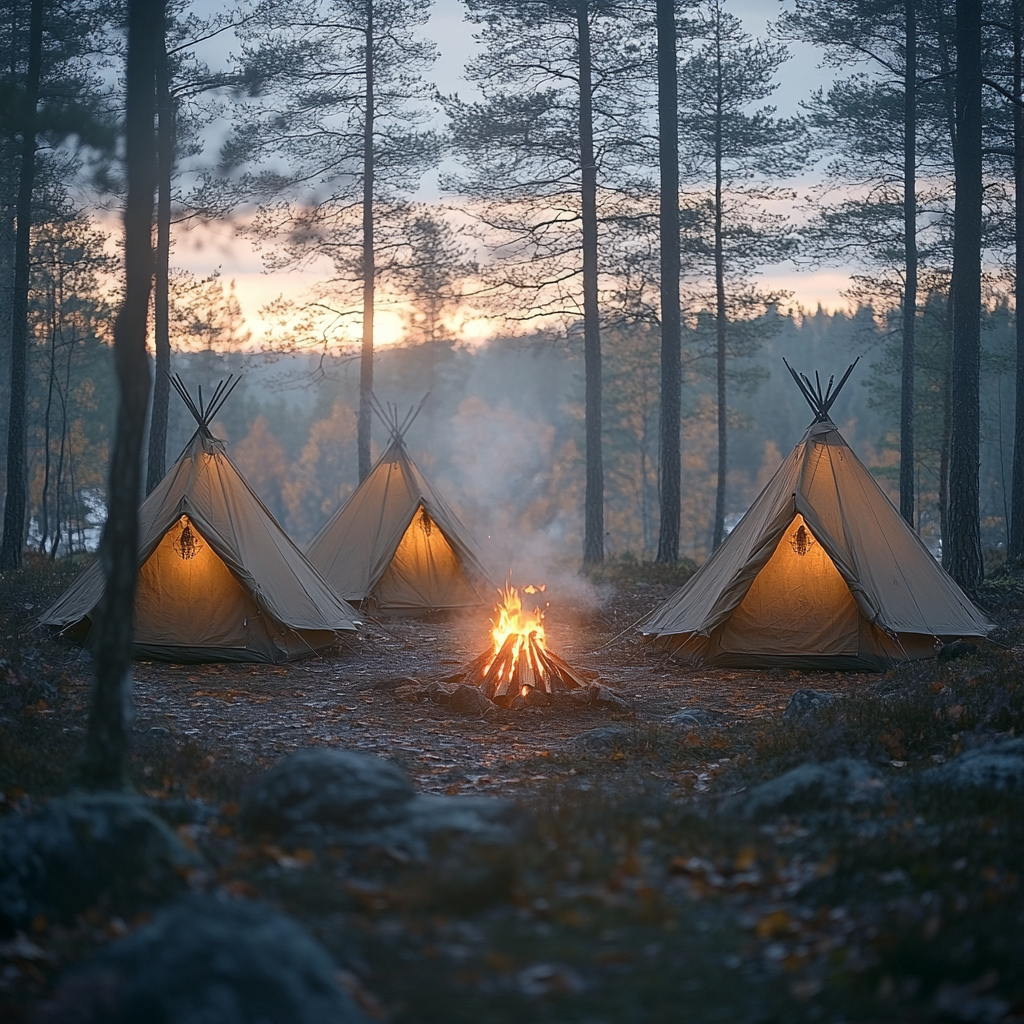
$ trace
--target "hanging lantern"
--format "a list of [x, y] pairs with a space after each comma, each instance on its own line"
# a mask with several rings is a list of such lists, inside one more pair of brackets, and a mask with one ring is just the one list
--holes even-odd
[[799, 556], [804, 556], [816, 542], [812, 535], [805, 525], [801, 524], [794, 533], [790, 536], [790, 543], [795, 553]]
[[184, 515], [180, 519], [181, 529], [176, 539], [172, 542], [172, 546], [176, 553], [184, 560], [191, 560], [202, 550], [203, 544], [198, 534], [193, 528], [188, 517]]
[[426, 537], [430, 537], [432, 530], [433, 523], [426, 509], [422, 505], [420, 509], [419, 520], [420, 528]]

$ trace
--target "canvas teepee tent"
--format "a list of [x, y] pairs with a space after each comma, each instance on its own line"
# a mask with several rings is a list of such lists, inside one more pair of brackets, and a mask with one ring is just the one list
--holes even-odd
[[932, 656], [943, 643], [959, 637], [984, 637], [992, 626], [950, 578], [895, 509], [828, 417], [830, 408], [854, 366], [850, 367], [834, 392], [831, 379], [825, 393], [790, 370], [815, 414], [814, 422], [726, 540], [682, 588], [640, 623], [641, 630], [675, 653], [694, 663], [730, 667], [813, 667], [843, 669], [878, 669], [904, 660]]
[[420, 615], [476, 607], [486, 603], [483, 593], [492, 588], [471, 536], [450, 507], [423, 476], [406, 449], [403, 438], [418, 410], [411, 411], [401, 423], [394, 408], [386, 412], [376, 408], [391, 434], [391, 444], [358, 488], [317, 534], [306, 550], [307, 557], [342, 598], [389, 615]]
[[[195, 405], [178, 378], [172, 381], [197, 421], [198, 428], [174, 466], [140, 507], [140, 567], [135, 600], [135, 654], [182, 662], [207, 660], [283, 662], [332, 644], [341, 631], [353, 631], [358, 624], [351, 608], [338, 598], [285, 533], [224, 453], [224, 444], [213, 437], [208, 427], [234, 385], [221, 383], [207, 407]], [[41, 616], [40, 623], [59, 627], [73, 639], [86, 640], [105, 582], [98, 560]]]

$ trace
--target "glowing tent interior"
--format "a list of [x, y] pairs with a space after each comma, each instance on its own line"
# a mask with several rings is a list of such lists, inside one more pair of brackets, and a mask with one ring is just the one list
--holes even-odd
[[787, 366], [815, 414], [813, 423], [733, 531], [686, 584], [638, 625], [664, 647], [693, 663], [727, 667], [795, 667], [875, 670], [901, 661], [932, 656], [942, 644], [957, 638], [986, 636], [992, 625], [951, 579], [896, 510], [830, 420], [828, 412], [856, 364], [852, 364], [834, 391], [831, 378], [825, 392]]
[[330, 519], [308, 546], [306, 556], [343, 599], [389, 615], [422, 615], [485, 606], [493, 589], [471, 536], [450, 507], [425, 478], [405, 448], [404, 436], [419, 409], [411, 410], [401, 423], [395, 409], [384, 410], [377, 404], [376, 411], [391, 433], [390, 445], [354, 493]]
[[[354, 630], [358, 624], [352, 608], [338, 598], [285, 533], [224, 452], [224, 443], [214, 438], [208, 427], [235, 384], [222, 381], [207, 406], [194, 403], [178, 377], [172, 382], [198, 423], [197, 430], [173, 467], [140, 507], [140, 566], [135, 599], [135, 654], [175, 661], [234, 661], [283, 662], [335, 643], [340, 632]], [[71, 638], [85, 643], [103, 590], [104, 578], [97, 559], [41, 617], [40, 623], [61, 628]]]

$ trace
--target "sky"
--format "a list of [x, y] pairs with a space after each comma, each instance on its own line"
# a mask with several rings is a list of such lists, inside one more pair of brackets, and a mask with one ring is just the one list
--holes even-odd
[[[307, 288], [330, 270], [328, 265], [309, 267], [300, 272], [266, 272], [262, 256], [246, 239], [237, 237], [232, 223], [222, 222], [177, 233], [172, 263], [203, 278], [218, 269], [225, 282], [234, 282], [236, 293], [255, 338], [262, 336], [260, 307], [278, 296], [300, 298]], [[473, 88], [461, 77], [464, 66], [478, 49], [472, 37], [473, 27], [464, 22], [460, 0], [436, 0], [426, 32], [435, 42], [441, 55], [430, 76], [441, 92], [470, 96]], [[849, 306], [840, 293], [848, 284], [848, 274], [836, 268], [804, 272], [788, 265], [765, 269], [759, 282], [764, 289], [791, 291], [794, 304], [812, 310], [819, 305], [831, 311]], [[828, 86], [835, 72], [820, 67], [820, 54], [809, 46], [792, 46], [793, 57], [780, 72], [780, 85], [773, 99], [781, 115], [797, 113], [800, 101], [818, 86]], [[767, 22], [782, 12], [785, 3], [774, 0], [731, 0], [726, 9], [742, 18], [750, 34], [763, 36]], [[375, 317], [375, 334], [380, 345], [401, 339], [401, 322], [397, 313], [379, 309]], [[466, 340], [485, 337], [496, 328], [482, 321], [465, 324], [463, 336]], [[424, 179], [418, 199], [429, 202], [439, 199], [435, 174]], [[804, 191], [813, 183], [810, 178], [798, 186]], [[195, 6], [213, 5], [215, 0], [202, 0]], [[214, 144], [210, 144], [206, 157], [213, 156]]]

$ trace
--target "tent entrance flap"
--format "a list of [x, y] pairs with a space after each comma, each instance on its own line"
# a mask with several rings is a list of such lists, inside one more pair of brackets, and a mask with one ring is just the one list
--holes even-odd
[[828, 554], [814, 536], [801, 514], [797, 514], [781, 538], [772, 556], [755, 578], [743, 599], [721, 628], [718, 644], [722, 651], [735, 654], [790, 655], [797, 653], [838, 656], [858, 655], [860, 613], [852, 594]]
[[480, 598], [465, 576], [459, 559], [443, 532], [421, 503], [417, 508], [385, 572], [374, 589], [373, 598], [379, 608], [397, 611], [423, 609], [438, 610], [479, 605]]
[[135, 641], [139, 646], [232, 648], [269, 647], [269, 640], [258, 609], [252, 598], [240, 585], [225, 564], [187, 516], [182, 516], [165, 534], [153, 552], [140, 569], [135, 600]]

